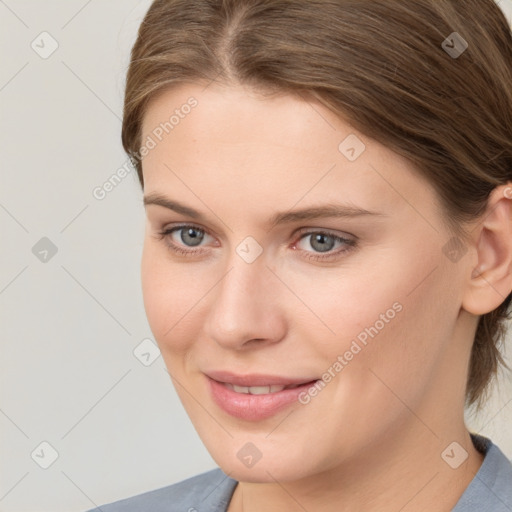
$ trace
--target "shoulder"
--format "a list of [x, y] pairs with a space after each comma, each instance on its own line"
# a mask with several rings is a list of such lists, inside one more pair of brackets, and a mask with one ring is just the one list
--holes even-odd
[[452, 512], [479, 512], [483, 510], [491, 510], [495, 512], [510, 512], [512, 508], [512, 463], [499, 448], [489, 439], [476, 434], [471, 434], [474, 445], [485, 456], [481, 467], [455, 507]]
[[225, 512], [236, 486], [237, 482], [223, 473], [221, 469], [217, 468], [172, 485], [138, 495], [108, 504], [90, 510], [87, 512], [171, 512], [175, 511], [186, 512], [197, 512], [201, 510], [207, 510], [213, 512]]

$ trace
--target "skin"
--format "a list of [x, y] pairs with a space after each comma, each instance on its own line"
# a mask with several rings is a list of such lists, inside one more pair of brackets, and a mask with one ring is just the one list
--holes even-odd
[[[510, 202], [499, 188], [492, 194], [489, 212], [473, 226], [466, 253], [454, 264], [442, 250], [451, 236], [435, 192], [405, 159], [365, 136], [315, 101], [284, 94], [264, 97], [241, 85], [187, 84], [162, 92], [150, 102], [144, 118], [142, 140], [192, 95], [199, 103], [143, 160], [145, 198], [156, 193], [204, 213], [202, 221], [155, 204], [146, 205], [147, 220], [142, 263], [143, 296], [148, 320], [180, 398], [204, 444], [223, 471], [238, 481], [228, 512], [270, 510], [293, 511], [448, 511], [454, 506], [478, 470], [484, 457], [474, 449], [462, 416], [469, 356], [478, 316], [497, 307], [511, 290], [512, 235]], [[258, 373], [296, 377], [319, 377], [349, 348], [353, 339], [398, 302], [403, 309], [306, 405], [296, 404], [263, 421], [248, 421], [231, 417], [212, 401], [204, 372], [223, 369], [237, 374]], [[379, 213], [360, 217], [301, 220], [272, 227], [268, 220], [276, 213], [329, 203], [341, 203]], [[356, 240], [356, 246], [336, 245], [330, 252], [348, 249], [326, 262], [307, 258], [322, 255], [306, 234], [317, 230]], [[200, 246], [185, 245], [179, 230], [162, 238], [161, 230], [186, 224], [205, 230]], [[367, 147], [352, 163], [337, 148], [349, 134], [356, 134]], [[235, 250], [248, 235], [255, 239], [264, 251], [253, 263], [246, 263]], [[467, 459], [455, 470], [440, 455], [454, 441], [467, 452]], [[236, 454], [249, 441], [262, 453], [262, 458], [249, 469]], [[184, 256], [170, 249], [172, 243], [193, 253]]]

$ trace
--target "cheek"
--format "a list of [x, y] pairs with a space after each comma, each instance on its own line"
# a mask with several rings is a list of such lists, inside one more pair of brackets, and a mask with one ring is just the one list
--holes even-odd
[[[401, 410], [403, 401], [413, 408], [419, 404], [428, 390], [435, 386], [442, 370], [444, 356], [452, 340], [459, 308], [456, 297], [446, 290], [447, 277], [441, 273], [433, 274], [420, 287], [411, 292], [410, 282], [406, 279], [398, 281], [394, 290], [374, 313], [372, 317], [365, 316], [367, 325], [356, 337], [363, 334], [366, 343], [358, 355], [357, 368], [368, 372], [354, 372], [354, 387], [368, 392], [359, 394], [366, 397], [378, 408], [387, 401], [395, 410]], [[377, 322], [383, 308], [388, 306], [388, 301], [395, 300], [400, 306], [393, 318], [385, 322], [386, 317], [392, 317], [384, 311], [385, 317], [381, 322]]]
[[308, 305], [330, 330], [322, 329], [325, 335], [318, 335], [319, 320], [312, 315], [306, 325], [310, 332], [308, 338], [317, 332], [315, 338], [316, 350], [328, 367], [336, 361], [339, 356], [344, 356], [348, 370], [358, 368], [374, 368], [377, 373], [395, 386], [404, 387], [404, 379], [410, 381], [416, 377], [424, 381], [429, 375], [452, 336], [460, 305], [457, 295], [457, 283], [452, 271], [443, 264], [435, 250], [423, 251], [423, 258], [410, 258], [405, 255], [412, 253], [404, 249], [401, 253], [395, 252], [392, 258], [379, 257], [365, 267], [365, 272], [355, 270], [331, 275], [318, 276], [309, 286], [299, 278], [296, 282], [296, 294], [306, 297]]
[[198, 339], [202, 325], [199, 320], [203, 315], [203, 306], [206, 302], [208, 291], [215, 285], [216, 277], [204, 267], [198, 265], [195, 269], [191, 269], [191, 265], [182, 265], [171, 260], [165, 253], [166, 249], [161, 246], [162, 242], [146, 239], [143, 251], [141, 265], [141, 277], [144, 305], [149, 325], [164, 357], [168, 354], [181, 354], [190, 349], [193, 341]]
[[177, 334], [186, 318], [187, 309], [191, 309], [188, 305], [193, 298], [193, 289], [183, 276], [175, 265], [170, 264], [162, 254], [162, 249], [155, 246], [157, 242], [146, 240], [142, 254], [141, 271], [142, 290], [146, 314], [150, 327], [161, 350], [165, 352], [170, 345], [169, 340], [175, 339]]
[[314, 338], [322, 349], [329, 350], [329, 346], [340, 349], [354, 338], [359, 338], [362, 343], [380, 333], [387, 331], [391, 325], [399, 322], [402, 315], [404, 297], [411, 287], [408, 273], [415, 274], [416, 270], [410, 268], [400, 274], [393, 271], [393, 267], [384, 257], [376, 256], [370, 261], [349, 260], [338, 268], [329, 269], [313, 268], [306, 272], [281, 272], [282, 278], [300, 301], [299, 303], [288, 291], [288, 302], [295, 307], [287, 309], [293, 322], [294, 311], [297, 318], [299, 311], [304, 311], [301, 316], [304, 328], [317, 332]]

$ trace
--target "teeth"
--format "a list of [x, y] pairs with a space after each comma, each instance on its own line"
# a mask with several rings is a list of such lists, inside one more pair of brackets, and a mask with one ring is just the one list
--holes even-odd
[[233, 385], [233, 390], [238, 393], [245, 393], [245, 394], [249, 393], [249, 387]]
[[251, 386], [251, 387], [232, 385], [234, 384], [225, 383], [226, 387], [233, 390], [238, 393], [257, 395], [273, 393], [282, 391], [286, 387], [281, 385], [261, 386]]
[[272, 391], [271, 390], [270, 386], [253, 386], [248, 388], [248, 393], [254, 395], [268, 394]]

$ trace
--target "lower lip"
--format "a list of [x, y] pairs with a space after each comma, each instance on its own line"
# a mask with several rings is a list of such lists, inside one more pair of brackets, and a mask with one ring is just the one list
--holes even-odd
[[301, 393], [306, 391], [315, 384], [311, 382], [292, 389], [285, 389], [279, 392], [258, 395], [254, 395], [245, 393], [238, 393], [222, 384], [210, 378], [208, 378], [213, 399], [216, 404], [227, 413], [237, 418], [250, 421], [259, 421], [273, 416], [287, 407], [298, 402], [298, 398]]

